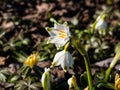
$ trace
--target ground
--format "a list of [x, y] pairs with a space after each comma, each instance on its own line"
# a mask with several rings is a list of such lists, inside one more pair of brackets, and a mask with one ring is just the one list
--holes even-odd
[[[70, 30], [73, 35], [76, 35], [76, 30], [80, 31], [85, 30], [90, 28], [90, 24], [91, 24], [95, 21], [95, 17], [97, 17], [100, 12], [101, 11], [102, 11], [107, 7], [112, 7], [111, 11], [110, 12], [109, 18], [107, 18], [108, 25], [114, 28], [110, 28], [108, 29], [112, 29], [112, 34], [110, 34], [102, 39], [102, 41], [105, 41], [109, 47], [110, 48], [106, 50], [108, 54], [105, 55], [106, 52], [100, 52], [103, 54], [96, 54], [96, 56], [93, 56], [94, 52], [92, 52], [96, 49], [90, 48], [87, 55], [90, 55], [90, 58], [93, 76], [98, 71], [102, 72], [106, 69], [105, 65], [102, 65], [100, 61], [99, 67], [96, 63], [97, 62], [114, 56], [114, 48], [116, 44], [120, 41], [120, 22], [119, 25], [120, 19], [120, 0], [115, 0], [110, 3], [106, 2], [112, 0], [11, 0], [13, 1], [7, 0], [1, 0], [0, 3], [0, 68], [9, 67], [9, 68], [13, 73], [17, 70], [18, 70], [20, 66], [22, 61], [17, 57], [20, 56], [21, 58], [21, 55], [25, 56], [29, 55], [33, 52], [37, 51], [45, 54], [41, 54], [43, 61], [38, 63], [37, 66], [41, 67], [42, 69], [50, 66], [52, 61], [53, 55], [49, 55], [52, 53], [55, 54], [56, 50], [51, 51], [55, 46], [51, 45], [47, 47], [45, 40], [49, 35], [45, 29], [45, 27], [53, 27], [53, 24], [52, 19], [54, 19], [61, 23], [64, 22], [68, 22], [68, 25], [70, 25]], [[77, 77], [85, 71], [84, 62], [76, 58], [77, 60], [75, 62], [75, 66], [74, 70], [70, 69], [68, 73], [65, 74], [62, 69], [57, 67], [57, 68], [52, 70], [51, 72], [55, 77], [55, 85], [60, 83], [63, 82], [68, 79], [71, 75], [72, 74], [76, 72], [76, 77]], [[0, 83], [0, 87], [7, 88], [7, 87], [4, 86], [7, 84]], [[71, 48], [71, 50], [72, 54], [77, 56], [78, 54], [79, 53], [72, 52], [73, 48]], [[83, 44], [86, 44], [85, 40], [80, 39], [83, 41]], [[80, 59], [83, 59], [81, 55]], [[8, 88], [10, 85], [12, 84], [8, 84]], [[117, 71], [115, 68], [115, 72]], [[99, 39], [99, 36], [95, 36], [98, 37]], [[77, 34], [79, 37], [78, 33]]]

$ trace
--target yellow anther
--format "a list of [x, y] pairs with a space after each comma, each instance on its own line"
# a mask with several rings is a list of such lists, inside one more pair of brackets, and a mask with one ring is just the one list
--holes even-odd
[[65, 31], [63, 30], [58, 30], [58, 34], [59, 38], [65, 38], [67, 35]]

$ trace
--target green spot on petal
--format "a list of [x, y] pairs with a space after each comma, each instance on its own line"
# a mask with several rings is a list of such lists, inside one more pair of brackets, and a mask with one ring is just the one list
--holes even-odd
[[45, 29], [49, 32], [53, 31], [52, 30], [52, 28], [46, 27]]

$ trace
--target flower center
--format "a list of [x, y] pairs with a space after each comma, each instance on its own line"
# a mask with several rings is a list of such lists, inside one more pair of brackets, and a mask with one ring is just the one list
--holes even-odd
[[58, 37], [61, 38], [65, 38], [67, 35], [65, 31], [63, 30], [58, 30]]

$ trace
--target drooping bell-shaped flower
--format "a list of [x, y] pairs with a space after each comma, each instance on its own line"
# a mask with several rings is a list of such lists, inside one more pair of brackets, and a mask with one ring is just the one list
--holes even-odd
[[69, 90], [80, 90], [78, 86], [76, 81], [76, 77], [73, 75], [72, 77], [68, 79]]
[[33, 53], [35, 54], [32, 54], [29, 56], [28, 57], [24, 63], [26, 65], [30, 67], [31, 68], [37, 63], [38, 59], [38, 53]]
[[47, 27], [46, 29], [47, 31], [50, 35], [48, 42], [49, 43], [54, 43], [58, 49], [60, 46], [64, 46], [70, 39], [71, 34], [70, 33], [69, 28], [66, 22], [62, 24], [58, 23], [56, 23], [55, 22], [54, 27], [51, 28]]
[[56, 54], [54, 58], [52, 63], [52, 67], [57, 66], [59, 66], [60, 65], [63, 69], [65, 72], [71, 67], [73, 67], [74, 62], [72, 56], [67, 50], [68, 47], [70, 43], [69, 41], [65, 46], [64, 48], [65, 49], [57, 53]]
[[95, 29], [100, 30], [102, 30], [106, 28], [107, 26], [107, 22], [105, 20], [106, 15], [104, 14], [103, 14], [99, 16], [98, 17], [96, 20], [96, 22]]
[[95, 30], [98, 30], [96, 31], [100, 33], [98, 34], [105, 35], [106, 35], [106, 29], [108, 25], [107, 21], [105, 20], [107, 16], [107, 14], [105, 13], [103, 13], [99, 15], [93, 24], [89, 25], [91, 26], [90, 32], [93, 33], [94, 33]]
[[51, 90], [52, 76], [51, 78], [50, 69], [49, 68], [45, 68], [45, 72], [43, 74], [41, 78], [41, 82], [42, 84], [43, 90]]
[[63, 50], [59, 52], [55, 55], [55, 56], [52, 63], [52, 68], [53, 66], [57, 66], [61, 65], [61, 66], [65, 72], [71, 67], [73, 67], [73, 59], [71, 55], [68, 51]]

